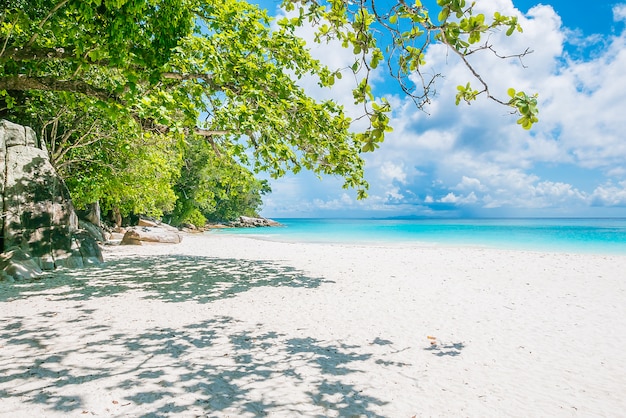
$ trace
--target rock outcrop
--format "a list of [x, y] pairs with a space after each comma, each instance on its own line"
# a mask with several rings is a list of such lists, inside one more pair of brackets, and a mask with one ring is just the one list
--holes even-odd
[[[90, 235], [79, 230], [77, 217], [70, 198], [68, 189], [51, 164], [44, 144], [39, 141], [31, 128], [0, 120], [0, 189], [2, 218], [0, 225], [0, 252], [2, 256], [0, 264], [4, 277], [12, 277], [16, 279], [31, 277], [38, 272], [33, 271], [33, 263], [42, 270], [51, 270], [58, 267], [79, 267], [102, 262], [102, 255], [96, 242]], [[28, 263], [29, 275], [10, 273], [18, 270], [14, 265]]]
[[245, 227], [266, 227], [281, 226], [281, 224], [277, 222], [270, 219], [252, 217], [240, 216], [238, 220], [230, 222], [228, 226], [240, 228]]
[[177, 229], [168, 225], [169, 228], [165, 227], [163, 223], [161, 226], [138, 226], [129, 228], [124, 235], [121, 242], [122, 245], [141, 245], [144, 243], [166, 243], [177, 244], [182, 241], [182, 235], [178, 233]]

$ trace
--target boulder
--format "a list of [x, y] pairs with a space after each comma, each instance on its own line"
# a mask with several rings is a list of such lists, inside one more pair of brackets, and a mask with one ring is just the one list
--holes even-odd
[[152, 227], [157, 228], [157, 227], [165, 229], [173, 232], [177, 232], [180, 230], [179, 229], [168, 224], [155, 219], [147, 218], [140, 217], [137, 223], [137, 226], [144, 227]]
[[[0, 124], [0, 186], [2, 213], [0, 240], [0, 253], [7, 253], [19, 249], [41, 268], [47, 270], [59, 267], [79, 267], [103, 259], [94, 238], [79, 232], [78, 219], [70, 198], [68, 189], [51, 164], [44, 144], [38, 141], [33, 130], [1, 119]], [[89, 255], [84, 260], [81, 251], [84, 246], [90, 248]], [[23, 278], [26, 276], [16, 271], [14, 278]], [[15, 262], [26, 262], [12, 257]]]
[[79, 220], [78, 225], [80, 229], [88, 233], [96, 242], [103, 243], [107, 241], [107, 234], [102, 228], [95, 225], [89, 221]]
[[0, 253], [0, 280], [27, 280], [35, 278], [41, 275], [43, 272], [39, 265], [26, 253], [19, 248], [14, 248], [7, 251]]
[[137, 225], [137, 226], [146, 227], [157, 227], [158, 225], [158, 221], [152, 219], [144, 218], [139, 218]]
[[121, 242], [122, 245], [141, 245], [144, 243], [167, 243], [176, 244], [182, 242], [182, 237], [177, 230], [166, 229], [160, 226], [156, 227], [138, 226], [129, 228], [124, 235]]
[[253, 217], [240, 216], [238, 220], [230, 222], [229, 225], [232, 227], [240, 227], [238, 228], [247, 227], [266, 227], [281, 226], [281, 224], [277, 222], [270, 219]]
[[196, 231], [200, 230], [193, 224], [189, 223], [182, 223], [180, 226], [181, 229], [191, 231]]

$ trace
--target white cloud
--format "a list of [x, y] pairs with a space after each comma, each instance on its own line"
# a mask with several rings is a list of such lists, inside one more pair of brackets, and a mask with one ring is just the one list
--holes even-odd
[[446, 195], [446, 196], [439, 200], [439, 202], [446, 203], [455, 203], [459, 202], [459, 197], [454, 194], [454, 193], [451, 192]]
[[329, 209], [332, 210], [340, 209], [346, 207], [350, 207], [354, 203], [352, 198], [348, 194], [344, 193], [338, 198], [329, 200], [314, 199], [313, 203], [316, 209], [327, 210]]
[[615, 22], [622, 21], [626, 22], [626, 4], [618, 4], [613, 7], [613, 14]]
[[460, 205], [472, 204], [477, 203], [478, 199], [473, 191], [468, 195], [465, 196], [461, 195], [456, 195], [451, 192], [439, 200], [439, 202], [444, 203], [452, 203]]
[[622, 167], [621, 166], [617, 167], [614, 167], [608, 170], [606, 174], [610, 177], [615, 178], [622, 178], [626, 177], [626, 167]]
[[596, 206], [615, 206], [622, 207], [626, 206], [626, 181], [623, 181], [616, 185], [609, 183], [602, 185], [595, 189], [591, 197], [592, 204]]
[[397, 164], [390, 161], [385, 161], [380, 168], [380, 177], [388, 182], [392, 182], [396, 181], [400, 183], [406, 183], [407, 175], [404, 167], [404, 163]]
[[462, 176], [461, 182], [457, 184], [456, 189], [464, 191], [466, 190], [470, 190], [485, 191], [487, 188], [483, 185], [482, 185], [480, 179], [464, 176]]
[[571, 204], [581, 204], [586, 202], [587, 198], [586, 194], [578, 190], [568, 183], [545, 181], [537, 184], [534, 189], [534, 194], [536, 197], [545, 199], [545, 206], [561, 206]]
[[[346, 208], [377, 211], [414, 210], [417, 196], [425, 196], [421, 204], [473, 205], [478, 208], [569, 208], [626, 205], [625, 163], [626, 159], [623, 113], [626, 108], [626, 33], [605, 34], [603, 38], [591, 37], [583, 39], [566, 29], [552, 7], [544, 5], [535, 6], [523, 17], [510, 0], [478, 0], [476, 7], [489, 16], [496, 10], [519, 16], [524, 33], [506, 37], [501, 33], [492, 33], [489, 39], [501, 54], [516, 54], [528, 48], [534, 52], [521, 60], [503, 60], [487, 53], [473, 58], [472, 62], [487, 81], [493, 94], [505, 100], [508, 87], [523, 89], [530, 93], [539, 92], [540, 122], [529, 132], [522, 130], [507, 109], [483, 97], [470, 106], [453, 104], [457, 85], [469, 81], [478, 86], [462, 63], [440, 45], [432, 48], [427, 52], [428, 71], [444, 73], [437, 85], [438, 95], [425, 113], [416, 109], [411, 101], [397, 96], [388, 96], [394, 108], [392, 119], [393, 131], [377, 152], [366, 154], [366, 176], [371, 185], [370, 198], [366, 202], [346, 201], [334, 197], [344, 192], [334, 180], [317, 190], [323, 195], [322, 201], [344, 204]], [[558, 171], [559, 163], [594, 170], [602, 184], [589, 186], [587, 178], [544, 177], [536, 167], [546, 162]], [[325, 45], [313, 52], [334, 68], [351, 63], [350, 54], [336, 45]], [[326, 95], [350, 108], [352, 103], [351, 89], [354, 81], [346, 78]], [[590, 56], [573, 58], [567, 51], [571, 40], [596, 47]], [[300, 179], [300, 199], [312, 202], [308, 179]], [[613, 7], [615, 21], [626, 21], [626, 3]], [[384, 87], [382, 81], [377, 80], [378, 92]], [[286, 193], [295, 193], [294, 189], [283, 188]], [[393, 209], [387, 205], [392, 200]]]
[[401, 201], [404, 197], [404, 195], [399, 191], [401, 190], [397, 187], [393, 187], [386, 191], [386, 197], [391, 201]]

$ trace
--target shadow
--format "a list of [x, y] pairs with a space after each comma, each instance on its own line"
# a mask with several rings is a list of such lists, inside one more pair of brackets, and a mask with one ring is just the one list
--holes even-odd
[[[109, 416], [260, 416], [273, 413], [283, 416], [356, 416], [381, 417], [378, 411], [388, 402], [368, 394], [355, 382], [373, 367], [404, 367], [408, 365], [390, 362], [381, 364], [374, 361], [391, 341], [377, 338], [365, 346], [355, 346], [319, 340], [311, 337], [294, 338], [269, 329], [262, 324], [249, 325], [228, 316], [212, 316], [207, 304], [235, 296], [254, 288], [273, 287], [315, 288], [331, 282], [321, 277], [311, 277], [292, 267], [266, 261], [169, 255], [115, 259], [99, 266], [75, 270], [60, 269], [38, 280], [0, 284], [0, 309], [27, 298], [41, 297], [63, 306], [62, 311], [49, 310], [28, 315], [14, 315], [3, 308], [0, 318], [0, 396], [19, 400], [25, 409], [55, 415], [79, 414]], [[127, 327], [103, 315], [92, 301], [125, 293], [137, 291], [137, 297], [171, 303], [192, 301], [207, 312], [208, 319], [174, 326]]]
[[389, 340], [381, 339], [380, 337], [376, 337], [372, 343], [371, 344], [383, 346], [388, 345], [392, 345], [393, 343], [393, 342]]
[[[387, 402], [365, 394], [354, 383], [353, 374], [365, 373], [363, 363], [371, 359], [373, 354], [364, 352], [362, 347], [328, 343], [311, 338], [288, 338], [284, 335], [257, 327], [243, 326], [231, 317], [222, 316], [178, 327], [154, 327], [138, 333], [114, 331], [107, 323], [94, 324], [93, 313], [77, 304], [77, 319], [71, 323], [55, 321], [49, 312], [32, 318], [16, 317], [4, 321], [0, 333], [4, 351], [12, 355], [0, 357], [0, 393], [5, 397], [17, 397], [26, 408], [37, 407], [51, 413], [76, 413], [115, 416], [144, 416], [157, 417], [177, 415], [192, 416], [259, 416], [274, 413], [290, 416], [355, 416], [382, 417], [375, 410]], [[69, 338], [66, 329], [72, 329], [73, 343], [59, 344]], [[92, 403], [94, 397], [103, 401]], [[96, 409], [102, 404], [106, 409]]]
[[[58, 249], [68, 252], [72, 251], [71, 220], [73, 210], [68, 189], [61, 178], [57, 175], [47, 159], [37, 154], [43, 152], [33, 147], [31, 161], [23, 166], [15, 168], [15, 179], [4, 191], [4, 201], [3, 216], [7, 217], [6, 223], [2, 224], [2, 235], [4, 239], [11, 237], [7, 242], [3, 241], [0, 251], [7, 247], [16, 246], [25, 249], [34, 257], [42, 257]], [[10, 231], [3, 231], [6, 227]]]
[[451, 357], [457, 356], [461, 354], [461, 350], [465, 348], [465, 346], [461, 341], [460, 343], [438, 344], [431, 345], [423, 350], [430, 351], [435, 355], [440, 357], [447, 356], [453, 356]]
[[61, 269], [37, 279], [12, 283], [0, 283], [0, 301], [11, 300], [40, 295], [53, 295], [60, 300], [81, 300], [114, 295], [133, 290], [140, 290], [144, 292], [143, 298], [163, 300], [169, 302], [192, 301], [203, 303], [234, 296], [255, 287], [291, 287], [314, 288], [326, 281], [321, 278], [310, 277], [295, 268], [265, 261], [169, 255], [145, 257], [124, 258], [107, 262], [102, 265], [73, 270]]

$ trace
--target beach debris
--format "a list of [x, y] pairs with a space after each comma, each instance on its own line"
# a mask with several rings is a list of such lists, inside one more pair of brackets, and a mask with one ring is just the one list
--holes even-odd
[[429, 335], [427, 338], [429, 341], [431, 346], [437, 346], [437, 338]]

